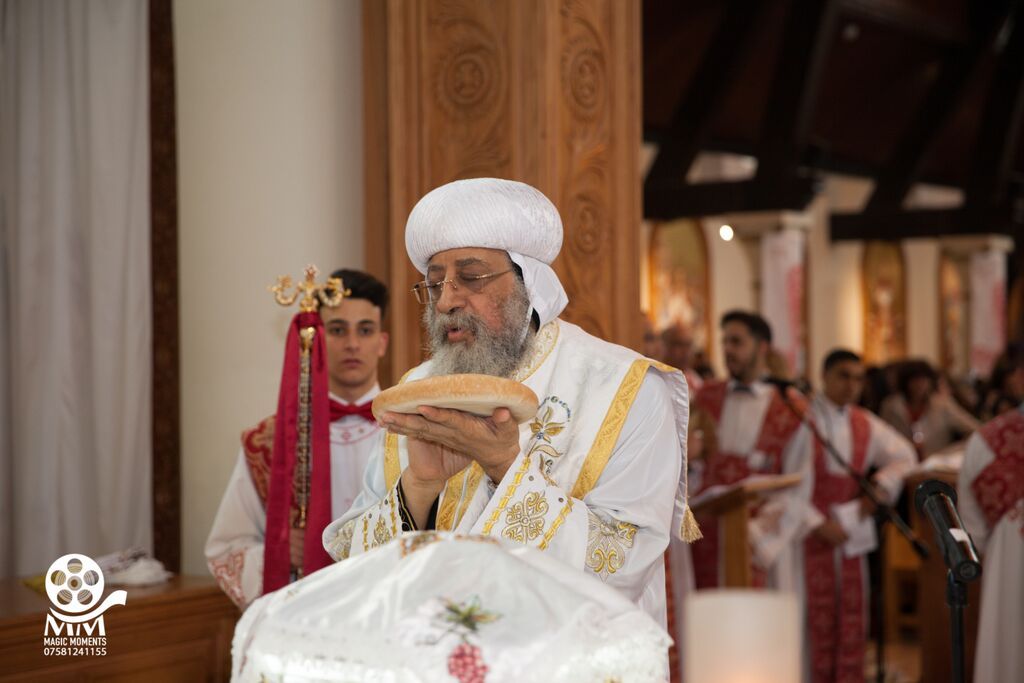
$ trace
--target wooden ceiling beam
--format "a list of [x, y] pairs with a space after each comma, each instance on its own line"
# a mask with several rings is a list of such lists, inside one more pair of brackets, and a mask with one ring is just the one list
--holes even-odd
[[861, 19], [940, 44], [959, 44], [968, 42], [970, 37], [968, 27], [943, 21], [934, 14], [914, 8], [911, 4], [897, 0], [842, 0], [841, 11], [850, 18]]
[[997, 36], [1011, 8], [1018, 4], [1018, 0], [988, 0], [979, 4], [978, 29], [967, 44], [949, 50], [939, 73], [908, 125], [886, 167], [878, 176], [876, 187], [865, 208], [864, 213], [892, 212], [900, 207], [910, 187], [919, 179], [924, 163], [938, 136], [962, 102], [972, 75]]
[[966, 191], [965, 205], [976, 208], [998, 204], [1003, 201], [1018, 146], [1021, 123], [1024, 118], [1024, 8], [1018, 7], [1012, 21], [1009, 37], [998, 59], [994, 75], [991, 81], [979, 127], [972, 166]]
[[957, 235], [1005, 234], [1011, 236], [1021, 230], [1020, 218], [1008, 203], [996, 209], [976, 211], [964, 208], [903, 211], [899, 210], [883, 212], [871, 215], [865, 213], [847, 214], [832, 214], [830, 220], [831, 241], [860, 240], [881, 240], [894, 241], [916, 238], [930, 238]]
[[670, 220], [678, 218], [703, 216], [744, 211], [804, 210], [820, 189], [817, 179], [793, 177], [784, 185], [766, 191], [764, 185], [754, 180], [731, 182], [719, 182], [682, 185], [674, 188], [660, 187], [644, 193], [644, 214], [646, 218], [657, 220]]
[[756, 180], [767, 187], [786, 182], [798, 173], [802, 154], [808, 142], [819, 86], [838, 17], [838, 0], [791, 0], [781, 41], [781, 47], [761, 128]]
[[714, 115], [720, 108], [751, 45], [754, 31], [767, 4], [766, 0], [730, 0], [724, 10], [724, 15], [687, 89], [675, 109], [670, 126], [654, 160], [645, 182], [645, 193], [659, 186], [677, 188], [684, 183], [686, 175], [710, 130]]

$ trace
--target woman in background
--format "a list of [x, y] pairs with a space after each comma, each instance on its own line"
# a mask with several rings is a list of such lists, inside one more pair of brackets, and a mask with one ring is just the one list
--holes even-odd
[[911, 360], [904, 364], [900, 372], [897, 392], [884, 400], [879, 414], [882, 418], [914, 443], [919, 455], [922, 459], [956, 441], [968, 436], [976, 430], [980, 424], [977, 419], [957, 404], [948, 393], [938, 391], [938, 377], [935, 371], [925, 360]]

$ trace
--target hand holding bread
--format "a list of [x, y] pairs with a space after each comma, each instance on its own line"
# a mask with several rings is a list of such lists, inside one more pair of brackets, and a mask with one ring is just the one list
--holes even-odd
[[538, 404], [537, 397], [528, 387], [511, 380], [483, 375], [447, 375], [412, 381], [392, 387], [378, 395], [373, 404], [374, 415], [389, 432], [407, 436], [408, 466], [402, 476], [402, 485], [410, 511], [419, 525], [426, 516], [430, 506], [440, 493], [447, 479], [476, 460], [493, 482], [498, 483], [519, 453], [519, 425], [535, 416]]

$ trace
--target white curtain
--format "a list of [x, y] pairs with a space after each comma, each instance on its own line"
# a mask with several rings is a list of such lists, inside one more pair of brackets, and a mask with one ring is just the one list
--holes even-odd
[[149, 220], [148, 33], [147, 1], [135, 0], [0, 0], [0, 317], [0, 576], [41, 573], [60, 555], [78, 551], [93, 556], [134, 545], [151, 547], [151, 333]]

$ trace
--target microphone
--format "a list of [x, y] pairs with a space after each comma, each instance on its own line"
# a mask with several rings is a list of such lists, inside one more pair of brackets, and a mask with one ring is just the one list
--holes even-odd
[[972, 541], [963, 527], [962, 522], [955, 506], [957, 499], [956, 491], [949, 484], [936, 480], [928, 480], [919, 485], [915, 492], [915, 506], [919, 513], [927, 517], [934, 529], [937, 544], [941, 550], [948, 569], [958, 581], [967, 582], [975, 580], [981, 575], [982, 567]]
[[781, 394], [785, 397], [789, 388], [794, 388], [799, 391], [799, 389], [793, 381], [779, 377], [767, 376], [762, 379], [762, 381], [777, 388]]

